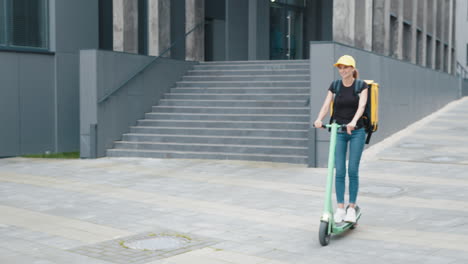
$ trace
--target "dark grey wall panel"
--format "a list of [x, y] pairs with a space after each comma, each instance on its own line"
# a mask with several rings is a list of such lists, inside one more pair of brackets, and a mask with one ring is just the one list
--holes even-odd
[[18, 57], [16, 53], [4, 53], [0, 52], [0, 123], [1, 127], [0, 132], [0, 157], [11, 156], [17, 155], [21, 149], [19, 145], [20, 139], [19, 131], [20, 127], [19, 124], [20, 119], [19, 110], [19, 98]]
[[[131, 77], [140, 69], [155, 57], [143, 56], [120, 52], [97, 52], [98, 74], [98, 100], [102, 98], [116, 89], [125, 81]], [[140, 87], [136, 87], [136, 89], [141, 89]]]
[[171, 0], [171, 8], [170, 6], [171, 12], [170, 20], [171, 26], [171, 43], [177, 42], [176, 43], [171, 50], [170, 53], [173, 59], [185, 60], [185, 18], [185, 0]]
[[[321, 44], [317, 44], [309, 46], [313, 55], [310, 60], [311, 84], [311, 97], [310, 101], [311, 113], [311, 117], [312, 123], [316, 118], [318, 113], [326, 96], [328, 88], [331, 82], [335, 77], [334, 71], [330, 70], [333, 67], [330, 62], [330, 54], [333, 54], [334, 50], [333, 45]], [[309, 159], [314, 159], [308, 162], [310, 166], [322, 166], [322, 162], [328, 158], [328, 140], [329, 134], [323, 130], [319, 129], [315, 132], [316, 136], [315, 144], [316, 150], [311, 152], [317, 156], [313, 157], [309, 157]], [[324, 122], [328, 121], [327, 117], [325, 117]]]
[[62, 152], [77, 151], [79, 148], [79, 62], [79, 49], [94, 49], [99, 47], [99, 15], [98, 1], [92, 0], [77, 1], [71, 0], [56, 0], [51, 2], [55, 23], [51, 29], [54, 33], [55, 37], [55, 74], [56, 78], [55, 87], [56, 100], [55, 127], [57, 136], [55, 152]]
[[468, 79], [463, 79], [462, 81], [462, 85], [461, 96], [468, 96]]
[[[215, 61], [224, 61], [226, 58], [226, 49], [225, 51], [226, 43], [225, 45], [226, 40], [226, 36], [225, 32], [226, 28], [225, 20], [216, 20], [216, 19], [212, 21], [213, 38], [213, 42], [211, 46], [211, 52], [207, 46], [206, 48], [206, 52], [204, 53], [212, 53], [212, 60]], [[204, 43], [208, 44], [207, 42]]]
[[[379, 130], [372, 137], [371, 144], [374, 144], [433, 112], [459, 97], [460, 83], [457, 77], [402, 61], [335, 43], [325, 42], [312, 42], [310, 47], [311, 77], [311, 121], [314, 121], [326, 95], [327, 90], [332, 80], [338, 79], [339, 75], [333, 64], [341, 55], [348, 54], [355, 57], [360, 74], [360, 79], [372, 79], [380, 84], [380, 95]], [[329, 135], [325, 130], [317, 131], [316, 142], [317, 147], [315, 160], [318, 166], [326, 166], [328, 149]], [[328, 116], [323, 120], [328, 122]]]
[[85, 153], [84, 157], [96, 157], [95, 151], [96, 149], [95, 142], [95, 138], [91, 135], [94, 129], [94, 127], [97, 123], [97, 100], [97, 50], [80, 51], [80, 100], [79, 99], [80, 107], [80, 150], [82, 157], [84, 152]]
[[248, 0], [226, 0], [226, 60], [248, 60], [248, 27], [249, 23], [248, 18]]
[[[2, 103], [0, 107], [1, 113], [8, 113], [1, 120], [11, 124], [8, 129], [4, 129], [0, 134], [6, 142], [2, 148], [0, 155], [18, 155], [30, 153], [41, 153], [46, 151], [57, 152], [79, 150], [79, 117], [78, 113], [79, 105], [78, 94], [79, 90], [78, 51], [83, 48], [98, 48], [98, 1], [92, 0], [75, 1], [71, 0], [50, 0], [49, 4], [50, 26], [50, 49], [55, 55], [44, 55], [24, 53], [0, 53], [0, 67], [6, 66], [9, 70], [1, 70], [0, 81], [10, 88], [1, 91], [2, 100], [9, 98], [7, 103]], [[17, 100], [11, 100], [12, 96]]]
[[55, 28], [51, 29], [54, 31], [55, 39], [55, 52], [67, 52], [65, 53], [77, 52], [81, 49], [91, 49], [98, 48], [99, 40], [99, 22], [98, 15], [99, 11], [98, 6], [98, 1], [94, 0], [82, 0], [78, 1], [74, 0], [56, 0], [50, 3], [54, 5], [53, 9], [55, 13], [50, 15], [54, 16], [55, 22]]
[[[161, 58], [107, 99], [99, 104], [100, 99], [116, 89], [124, 81], [133, 75], [138, 69], [147, 64], [152, 57], [107, 51], [86, 50], [80, 52], [80, 121], [80, 152], [82, 158], [92, 158], [94, 150], [99, 157], [104, 156], [107, 149], [112, 147], [114, 141], [120, 139], [123, 133], [127, 132], [131, 126], [136, 124], [137, 120], [142, 118], [146, 112], [150, 112], [152, 106], [156, 104], [185, 73], [195, 63]], [[95, 148], [90, 128], [92, 124], [97, 124], [97, 144]]]
[[20, 134], [20, 150], [21, 154], [32, 153], [39, 153], [47, 151], [54, 151], [55, 144], [54, 115], [55, 96], [54, 93], [54, 64], [52, 56], [48, 56], [28, 54], [19, 54], [19, 69], [18, 80], [19, 84], [20, 120], [20, 125], [21, 129]]
[[225, 20], [226, 0], [205, 0], [205, 17], [213, 19], [221, 20]]
[[0, 156], [14, 156], [33, 153], [42, 153], [46, 151], [53, 151], [55, 144], [54, 139], [55, 135], [54, 130], [54, 57], [50, 55], [35, 54], [8, 52], [0, 52], [0, 84], [2, 88], [0, 92], [0, 121], [2, 125], [0, 132]]
[[268, 2], [264, 1], [259, 1], [257, 8], [257, 30], [258, 28], [257, 37], [257, 49], [256, 54], [257, 52], [256, 60], [269, 60], [270, 56], [270, 52], [269, 48], [270, 42], [270, 7]]
[[77, 151], [79, 148], [79, 57], [77, 53], [58, 53], [55, 57], [57, 90], [56, 88], [57, 104], [56, 108], [57, 112], [56, 116], [57, 118], [56, 124], [57, 134], [57, 147], [56, 152], [62, 152]]
[[250, 21], [248, 27], [248, 60], [269, 60], [269, 40], [270, 28], [269, 5], [269, 1], [252, 0], [249, 1], [248, 12], [249, 15], [248, 20]]

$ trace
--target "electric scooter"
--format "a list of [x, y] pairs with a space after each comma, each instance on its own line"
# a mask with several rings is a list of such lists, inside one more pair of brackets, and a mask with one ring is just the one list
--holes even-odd
[[339, 223], [335, 223], [334, 218], [332, 203], [332, 192], [335, 164], [335, 153], [337, 133], [339, 128], [346, 128], [346, 125], [341, 125], [334, 123], [331, 124], [323, 125], [323, 128], [329, 128], [331, 132], [329, 149], [328, 170], [325, 199], [324, 210], [320, 220], [319, 235], [319, 241], [322, 246], [326, 246], [329, 244], [332, 233], [333, 235], [340, 234], [344, 232], [349, 229], [354, 229], [356, 226], [358, 221], [361, 216], [361, 209], [357, 206], [355, 207], [356, 213], [356, 222], [354, 223], [343, 222]]

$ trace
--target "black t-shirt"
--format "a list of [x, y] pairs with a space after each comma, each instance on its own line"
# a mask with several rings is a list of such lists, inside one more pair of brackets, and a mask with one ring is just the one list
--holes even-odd
[[[336, 95], [335, 100], [334, 112], [333, 117], [335, 121], [339, 124], [347, 124], [351, 122], [355, 115], [359, 105], [359, 96], [354, 93], [356, 81], [354, 81], [352, 85], [348, 87], [344, 86], [342, 80], [340, 83], [341, 87], [338, 95]], [[368, 88], [367, 83], [363, 81], [362, 87], [357, 91], [362, 91]], [[335, 93], [333, 87], [333, 81], [329, 88], [332, 93]], [[357, 125], [362, 126], [361, 120], [360, 118]]]

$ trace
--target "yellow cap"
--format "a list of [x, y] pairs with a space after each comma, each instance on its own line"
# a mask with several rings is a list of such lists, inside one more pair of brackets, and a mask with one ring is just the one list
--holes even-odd
[[342, 55], [334, 65], [336, 68], [339, 65], [352, 66], [352, 67], [356, 68], [356, 64], [354, 58], [352, 56], [348, 55]]

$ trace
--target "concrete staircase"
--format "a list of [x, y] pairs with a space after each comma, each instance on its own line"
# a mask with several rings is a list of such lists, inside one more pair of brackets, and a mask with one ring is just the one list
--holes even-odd
[[230, 62], [205, 62], [195, 66], [165, 97], [157, 106], [133, 127], [128, 134], [123, 135], [122, 141], [116, 141], [113, 149], [108, 150], [108, 156], [117, 157], [189, 158], [202, 159], [224, 159], [298, 163], [302, 164], [307, 163], [307, 146], [309, 113], [306, 104], [309, 95], [310, 83], [309, 63], [306, 59], [294, 61], [252, 61]]

